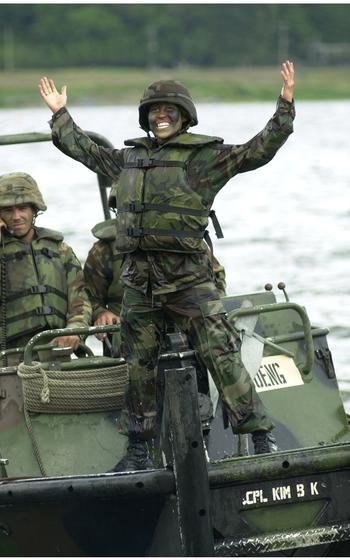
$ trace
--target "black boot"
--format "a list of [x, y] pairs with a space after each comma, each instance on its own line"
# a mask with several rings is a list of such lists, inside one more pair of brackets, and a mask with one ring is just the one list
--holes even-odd
[[252, 433], [252, 439], [254, 447], [254, 454], [260, 454], [269, 453], [277, 451], [277, 447], [276, 442], [274, 438], [270, 432], [262, 430], [258, 430], [253, 432]]
[[149, 456], [148, 451], [147, 445], [145, 441], [138, 440], [136, 441], [131, 441], [128, 446], [126, 455], [108, 472], [121, 472], [154, 469], [155, 467], [152, 461]]

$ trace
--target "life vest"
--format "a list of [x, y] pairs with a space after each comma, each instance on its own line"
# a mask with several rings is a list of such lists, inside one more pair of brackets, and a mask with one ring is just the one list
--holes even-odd
[[108, 243], [110, 249], [111, 267], [109, 271], [110, 284], [109, 285], [107, 295], [108, 309], [115, 313], [119, 314], [120, 312], [124, 289], [120, 281], [121, 267], [123, 257], [123, 253], [117, 251], [115, 246], [116, 236], [116, 219], [113, 218], [99, 223], [94, 226], [91, 231], [96, 238], [107, 243]]
[[203, 198], [200, 189], [195, 190], [190, 184], [187, 171], [189, 162], [204, 145], [223, 143], [221, 138], [186, 133], [179, 136], [176, 140], [153, 153], [155, 157], [149, 158], [150, 152], [145, 139], [130, 140], [125, 143], [134, 149], [125, 150], [125, 163], [118, 180], [111, 189], [110, 206], [117, 208], [116, 223], [116, 248], [121, 252], [131, 252], [137, 249], [153, 251], [193, 252], [203, 251], [203, 240], [211, 211], [210, 203]]
[[67, 284], [66, 271], [59, 252], [59, 246], [63, 239], [62, 233], [42, 228], [35, 228], [37, 236], [30, 244], [25, 244], [14, 237], [5, 235], [4, 254], [6, 273], [6, 339], [10, 340], [19, 336], [45, 329], [62, 328], [66, 327], [67, 303]]

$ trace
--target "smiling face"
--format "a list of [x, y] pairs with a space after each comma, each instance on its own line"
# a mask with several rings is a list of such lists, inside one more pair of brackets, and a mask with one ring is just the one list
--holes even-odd
[[22, 204], [18, 205], [10, 206], [0, 208], [0, 217], [5, 223], [7, 227], [12, 233], [16, 237], [26, 242], [30, 242], [32, 240], [34, 232], [33, 227], [33, 222], [35, 215], [35, 213], [32, 206], [27, 204]]
[[150, 129], [159, 141], [163, 142], [168, 139], [177, 134], [182, 129], [183, 119], [180, 111], [176, 104], [156, 103], [151, 105], [148, 114], [148, 120]]

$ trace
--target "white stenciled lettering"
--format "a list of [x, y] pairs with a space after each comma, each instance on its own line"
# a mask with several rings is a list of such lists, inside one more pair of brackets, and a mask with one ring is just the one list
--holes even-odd
[[298, 484], [296, 485], [297, 497], [304, 497], [305, 495], [305, 491], [304, 484]]
[[288, 484], [288, 486], [273, 487], [272, 490], [272, 497], [273, 501], [279, 501], [291, 498], [291, 488]]
[[286, 379], [284, 375], [279, 371], [279, 367], [280, 367], [278, 363], [271, 363], [260, 366], [259, 370], [255, 377], [254, 382], [258, 388], [277, 386], [275, 387], [286, 385]]
[[242, 505], [253, 505], [257, 503], [261, 503], [268, 502], [268, 498], [264, 497], [262, 489], [256, 489], [258, 490], [254, 490], [246, 492], [245, 498], [242, 501]]
[[303, 385], [303, 380], [298, 369], [295, 364], [294, 360], [291, 357], [282, 355], [263, 357], [260, 367], [254, 378], [255, 387], [258, 392], [263, 392], [283, 389], [283, 388]]
[[319, 495], [319, 493], [317, 487], [318, 483], [317, 481], [315, 482], [310, 482], [310, 487], [311, 495]]

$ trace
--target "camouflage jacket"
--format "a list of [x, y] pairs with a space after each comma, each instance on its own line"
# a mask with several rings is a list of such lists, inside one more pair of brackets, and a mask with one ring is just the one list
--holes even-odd
[[[293, 131], [294, 105], [279, 97], [276, 112], [261, 132], [243, 145], [224, 145], [219, 137], [215, 144], [205, 144], [193, 154], [187, 164], [187, 180], [193, 192], [197, 190], [210, 207], [216, 195], [231, 178], [238, 174], [259, 168], [269, 162]], [[107, 176], [117, 183], [130, 158], [133, 151], [139, 149], [151, 159], [172, 159], [172, 146], [191, 145], [191, 133], [185, 133], [170, 139], [160, 146], [156, 140], [147, 137], [124, 142], [128, 147], [119, 150], [102, 147], [93, 142], [73, 121], [67, 110], [63, 108], [54, 114], [51, 122], [53, 142], [62, 152], [79, 161], [92, 170]], [[163, 251], [144, 251], [137, 249], [125, 257], [121, 278], [125, 284], [144, 293], [151, 291], [156, 294], [180, 290], [211, 279], [212, 272], [208, 257], [202, 253], [193, 254], [167, 253]]]
[[108, 309], [119, 316], [124, 290], [120, 280], [122, 259], [123, 255], [115, 249], [115, 237], [116, 233], [115, 224], [115, 219], [111, 219], [95, 225], [92, 231], [93, 235], [99, 239], [91, 248], [88, 254], [84, 267], [85, 282], [92, 306], [93, 315], [91, 319], [95, 322], [99, 315]]
[[[120, 279], [122, 259], [123, 255], [115, 249], [115, 238], [116, 234], [115, 219], [111, 219], [95, 225], [91, 232], [99, 239], [91, 248], [88, 254], [84, 267], [85, 282], [92, 306], [93, 313], [92, 317], [94, 323], [99, 315], [108, 309], [117, 315], [121, 314], [120, 313], [124, 289]], [[222, 298], [226, 295], [226, 277], [224, 268], [213, 255], [213, 263], [214, 282]], [[208, 247], [207, 252], [208, 257], [211, 257], [210, 252]]]
[[4, 244], [0, 249], [0, 257], [4, 263], [5, 277], [1, 284], [1, 300], [6, 302], [6, 336], [9, 341], [47, 329], [88, 326], [91, 324], [91, 306], [84, 285], [84, 281], [81, 266], [73, 251], [63, 240], [63, 236], [59, 232], [35, 226], [35, 234], [32, 243], [25, 243], [5, 231]]

